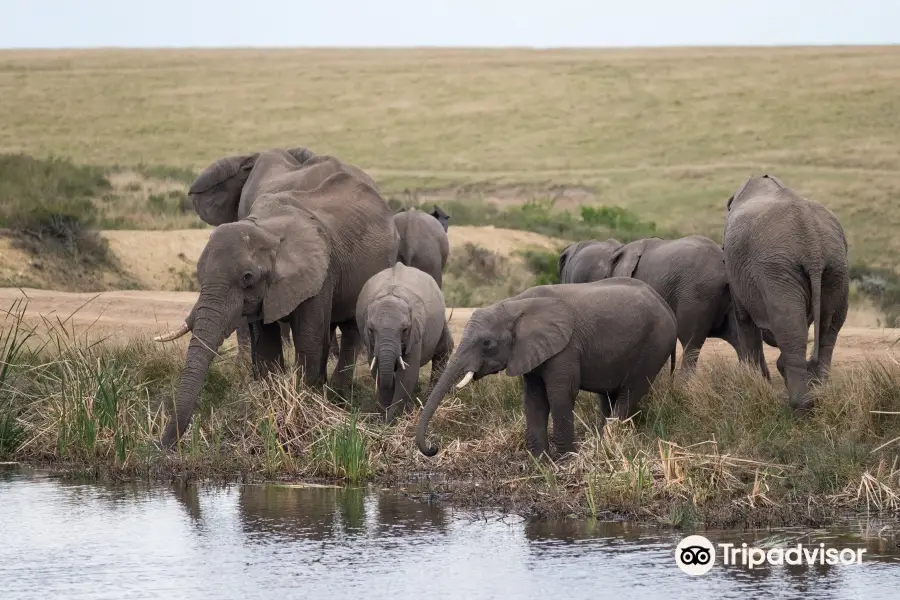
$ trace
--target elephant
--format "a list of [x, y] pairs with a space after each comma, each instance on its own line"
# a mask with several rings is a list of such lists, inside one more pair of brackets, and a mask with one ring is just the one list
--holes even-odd
[[437, 283], [442, 288], [442, 273], [447, 263], [449, 255], [449, 239], [447, 233], [450, 217], [435, 205], [432, 214], [413, 208], [394, 214], [394, 222], [401, 239], [398, 255], [398, 261], [407, 266], [414, 267], [432, 276]]
[[381, 271], [368, 280], [359, 295], [356, 310], [357, 328], [367, 349], [380, 404], [385, 411], [387, 424], [392, 424], [399, 413], [410, 405], [421, 367], [431, 361], [431, 388], [453, 352], [453, 341], [445, 316], [445, 304], [443, 295], [433, 278], [421, 270], [398, 263], [392, 267]]
[[674, 239], [647, 238], [624, 244], [615, 239], [583, 241], [571, 244], [562, 251], [558, 260], [558, 272], [562, 283], [584, 283], [618, 276], [635, 278], [648, 284], [664, 298], [676, 316], [678, 327], [678, 338], [684, 350], [681, 368], [688, 375], [695, 370], [700, 350], [708, 337], [724, 339], [740, 354], [728, 279], [725, 268], [723, 248], [711, 239], [697, 235]]
[[[181, 328], [158, 337], [156, 341], [168, 341], [192, 333], [175, 403], [176, 412], [170, 418], [163, 435], [163, 446], [172, 447], [188, 427], [210, 364], [218, 348], [244, 317], [250, 319], [257, 331], [260, 376], [284, 366], [280, 322], [290, 323], [297, 365], [308, 385], [325, 383], [330, 334], [335, 324], [347, 325], [347, 331], [355, 332], [355, 306], [360, 291], [369, 277], [395, 263], [399, 242], [390, 207], [373, 187], [347, 171], [333, 173], [314, 189], [303, 190], [305, 171], [291, 154], [278, 148], [250, 155], [224, 158], [211, 165], [192, 186], [191, 193], [196, 209], [214, 221], [217, 214], [240, 214], [237, 222], [221, 222], [212, 232], [197, 264], [200, 295]], [[348, 377], [343, 366], [355, 364], [355, 343], [349, 343], [345, 332], [335, 380]], [[252, 199], [245, 193], [251, 184], [257, 195]], [[299, 188], [290, 183], [297, 179]]]
[[632, 278], [615, 277], [591, 283], [543, 285], [530, 288], [513, 297], [474, 311], [466, 326], [456, 352], [452, 355], [420, 414], [416, 435], [417, 446], [425, 456], [434, 456], [438, 448], [425, 444], [428, 424], [439, 404], [455, 381], [460, 389], [470, 382], [505, 369], [507, 375], [524, 379], [525, 438], [528, 451], [536, 457], [548, 452], [548, 416], [553, 416], [553, 443], [562, 454], [574, 451], [574, 402], [579, 389], [598, 394], [601, 408], [600, 432], [608, 416], [627, 418], [633, 415], [667, 358], [671, 360], [670, 373], [674, 371], [677, 334], [676, 317], [662, 297], [646, 283]]
[[[797, 416], [803, 416], [813, 405], [809, 392], [812, 380], [826, 381], [839, 331], [845, 322], [848, 309], [849, 282], [848, 246], [842, 226], [836, 216], [822, 204], [800, 196], [775, 176], [765, 174], [748, 178], [726, 202], [724, 236], [725, 263], [733, 299], [740, 343], [745, 350], [747, 361], [757, 365], [766, 377], [771, 379], [762, 352], [762, 339], [780, 349], [777, 367], [785, 382], [791, 407]], [[814, 344], [811, 359], [807, 361], [807, 338], [811, 323], [814, 327]]]
[[[219, 225], [246, 217], [249, 212], [250, 200], [258, 195], [261, 181], [258, 177], [248, 181], [257, 153], [244, 157], [234, 157], [228, 162], [219, 161], [205, 171], [191, 187], [190, 196], [196, 211], [202, 220], [211, 225]], [[313, 190], [334, 173], [346, 172], [364, 182], [377, 191], [377, 187], [373, 179], [358, 167], [343, 162], [333, 156], [317, 155], [305, 147], [297, 147], [284, 151], [298, 162], [301, 170], [286, 181], [291, 190]], [[340, 326], [342, 339], [346, 338], [348, 344], [356, 344], [358, 337], [354, 331], [346, 332], [354, 323], [333, 326], [331, 331], [332, 343], [330, 349], [330, 355], [340, 358], [339, 346], [335, 334], [335, 329]], [[250, 355], [250, 330], [248, 322], [239, 324], [236, 331], [240, 355]], [[282, 323], [282, 343], [291, 343], [291, 332], [289, 324]], [[297, 165], [285, 157], [285, 168], [297, 172]], [[348, 347], [347, 354], [355, 353], [355, 348]], [[240, 201], [234, 202], [236, 194], [240, 194]]]

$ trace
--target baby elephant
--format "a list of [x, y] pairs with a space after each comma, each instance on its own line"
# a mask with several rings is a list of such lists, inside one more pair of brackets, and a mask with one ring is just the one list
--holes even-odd
[[431, 384], [436, 380], [453, 350], [453, 342], [446, 320], [443, 294], [432, 277], [420, 270], [397, 263], [391, 268], [386, 269], [371, 277], [364, 286], [357, 301], [356, 316], [357, 327], [368, 350], [371, 370], [375, 378], [379, 403], [386, 412], [386, 421], [389, 425], [409, 403], [418, 380], [420, 367], [432, 362]]
[[669, 357], [674, 371], [676, 336], [676, 318], [661, 296], [648, 285], [635, 279], [616, 277], [593, 283], [548, 285], [533, 287], [516, 296], [473, 312], [458, 347], [430, 395], [420, 417], [416, 437], [417, 446], [426, 457], [436, 454], [437, 448], [426, 445], [427, 426], [438, 405], [454, 383], [460, 388], [472, 381], [505, 370], [508, 376], [523, 376], [527, 448], [536, 457], [548, 451], [548, 416], [553, 415], [553, 441], [559, 453], [574, 451], [574, 402], [579, 389], [599, 394], [603, 421], [614, 411], [616, 417], [627, 418], [635, 414], [638, 404]]
[[648, 284], [664, 298], [674, 312], [678, 325], [678, 338], [684, 349], [682, 368], [686, 374], [694, 371], [700, 350], [708, 337], [720, 338], [728, 342], [740, 355], [737, 329], [734, 317], [723, 249], [711, 239], [696, 235], [672, 240], [648, 238], [624, 244], [614, 239], [604, 241], [592, 240], [573, 243], [561, 252], [558, 262], [558, 271], [562, 283], [584, 283], [617, 276], [632, 277]]

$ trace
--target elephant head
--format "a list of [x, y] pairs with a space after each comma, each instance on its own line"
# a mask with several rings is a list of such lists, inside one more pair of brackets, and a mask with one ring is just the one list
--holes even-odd
[[185, 369], [180, 382], [175, 403], [176, 412], [169, 421], [163, 436], [163, 444], [168, 447], [174, 445], [188, 426], [210, 364], [217, 350], [245, 316], [261, 314], [264, 323], [269, 324], [285, 317], [302, 302], [320, 291], [328, 271], [331, 242], [324, 228], [311, 212], [303, 208], [280, 201], [277, 196], [263, 196], [257, 200], [252, 216], [236, 222], [223, 224], [213, 231], [198, 261], [199, 296], [184, 325], [172, 332], [157, 337], [155, 341], [170, 341], [191, 332], [192, 336], [187, 352]]
[[[398, 407], [392, 407], [395, 387], [395, 374], [398, 369], [406, 369], [407, 365], [402, 358], [412, 348], [418, 347], [421, 341], [425, 324], [423, 315], [412, 307], [408, 299], [396, 294], [393, 289], [387, 289], [362, 308], [362, 329], [360, 333], [373, 360], [374, 374], [379, 401], [381, 405], [387, 412], [387, 421], [392, 423]], [[360, 299], [365, 300], [361, 294]]]
[[521, 376], [531, 371], [561, 351], [569, 344], [574, 329], [574, 317], [570, 309], [557, 298], [537, 296], [508, 299], [488, 307], [475, 310], [466, 326], [461, 341], [431, 393], [419, 419], [415, 441], [420, 451], [428, 457], [437, 453], [437, 448], [426, 445], [426, 435], [429, 422], [440, 402], [456, 381], [459, 389], [471, 381], [505, 370], [508, 376]]
[[448, 231], [450, 216], [444, 212], [441, 208], [436, 205], [433, 205], [433, 211], [429, 214], [439, 221], [445, 232], [446, 233]]
[[569, 245], [561, 252], [557, 262], [557, 269], [561, 283], [584, 283], [598, 280], [610, 276], [610, 261], [615, 252], [623, 247], [622, 243], [615, 239], [611, 238], [605, 241], [589, 240], [574, 243]]
[[607, 277], [633, 277], [639, 262], [646, 248], [648, 240], [644, 239], [629, 243], [620, 247], [612, 253], [607, 264]]

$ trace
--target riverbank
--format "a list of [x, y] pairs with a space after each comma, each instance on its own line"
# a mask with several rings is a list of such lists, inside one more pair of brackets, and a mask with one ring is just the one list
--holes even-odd
[[529, 516], [557, 517], [571, 515], [626, 519], [670, 525], [743, 526], [813, 524], [850, 512], [896, 513], [900, 506], [900, 366], [887, 355], [837, 366], [830, 381], [816, 391], [817, 409], [804, 422], [794, 422], [785, 407], [783, 384], [776, 374], [772, 386], [726, 357], [703, 357], [697, 376], [687, 382], [661, 373], [640, 415], [630, 422], [609, 422], [601, 438], [593, 427], [598, 415], [594, 398], [582, 393], [577, 408], [578, 455], [535, 462], [525, 450], [520, 381], [499, 375], [475, 383], [440, 405], [429, 432], [442, 449], [433, 459], [420, 455], [413, 442], [418, 410], [388, 429], [370, 412], [372, 381], [361, 364], [349, 399], [305, 388], [293, 372], [256, 383], [230, 350], [214, 362], [191, 428], [176, 453], [162, 453], [154, 446], [165, 424], [164, 404], [173, 398], [184, 356], [181, 347], [155, 344], [141, 337], [113, 345], [94, 343], [66, 324], [25, 325], [21, 308], [14, 307], [6, 319], [0, 342], [0, 459], [47, 466], [57, 473], [106, 479], [362, 482], [408, 489], [411, 494], [464, 506], [497, 508]]

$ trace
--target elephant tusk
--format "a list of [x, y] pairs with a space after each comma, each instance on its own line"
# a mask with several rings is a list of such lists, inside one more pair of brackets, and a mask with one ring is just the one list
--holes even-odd
[[153, 338], [155, 342], [165, 342], [174, 340], [181, 337], [189, 332], [190, 330], [186, 322], [177, 329]]
[[460, 389], [467, 385], [472, 379], [474, 375], [474, 372], [468, 371], [462, 380], [458, 383], [456, 387]]
[[404, 370], [407, 368], [408, 364], [403, 361], [402, 357], [399, 357], [399, 361], [401, 366], [401, 369]]
[[376, 360], [376, 356], [375, 358], [374, 355], [369, 368], [370, 370], [370, 371], [374, 369]]
[[375, 387], [378, 388], [379, 386], [379, 375], [376, 371], [375, 378]]

